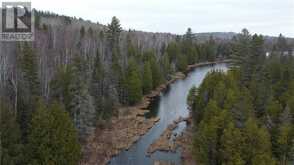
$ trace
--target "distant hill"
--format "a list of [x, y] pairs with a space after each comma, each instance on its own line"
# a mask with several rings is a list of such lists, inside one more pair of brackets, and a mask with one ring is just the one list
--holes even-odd
[[196, 36], [198, 41], [204, 41], [208, 40], [211, 36], [215, 39], [222, 40], [229, 40], [231, 39], [239, 33], [231, 32], [207, 32], [205, 33], [195, 33]]

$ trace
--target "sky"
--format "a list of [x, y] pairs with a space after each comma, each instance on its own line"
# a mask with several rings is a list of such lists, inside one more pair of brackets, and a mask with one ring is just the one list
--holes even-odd
[[154, 32], [168, 32], [176, 34], [183, 34], [189, 26], [192, 28], [193, 32], [197, 33], [202, 32], [240, 32], [242, 28], [247, 28], [251, 33], [255, 33], [267, 35], [276, 36], [280, 33], [288, 37], [294, 37], [294, 0], [32, 0], [32, 7], [40, 10], [49, 11], [59, 14], [80, 17], [86, 20], [107, 24], [111, 21], [112, 15], [119, 18], [124, 29], [133, 29]]

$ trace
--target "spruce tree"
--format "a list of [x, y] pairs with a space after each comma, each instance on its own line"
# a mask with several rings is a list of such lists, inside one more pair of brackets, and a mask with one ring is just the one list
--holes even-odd
[[0, 155], [1, 157], [0, 164], [7, 165], [13, 165], [22, 164], [24, 163], [23, 146], [22, 142], [21, 141], [21, 135], [20, 128], [16, 120], [16, 116], [11, 112], [13, 111], [7, 107], [9, 106], [4, 105], [4, 101], [3, 103], [1, 99], [0, 101], [0, 119], [1, 117], [0, 124], [1, 131], [0, 134], [1, 137], [0, 142]]
[[147, 63], [146, 61], [144, 65], [143, 76], [142, 84], [143, 88], [143, 93], [146, 94], [153, 88], [152, 85], [153, 80], [152, 79], [152, 73], [150, 65], [150, 64], [147, 60]]
[[64, 104], [66, 109], [70, 109], [70, 99], [71, 101], [70, 94], [70, 85], [75, 75], [72, 72], [72, 66], [70, 65], [66, 65], [58, 68], [56, 73], [50, 83], [50, 91], [51, 91], [50, 95], [53, 101], [54, 100], [58, 100]]
[[244, 144], [244, 140], [240, 130], [234, 126], [234, 125], [231, 121], [225, 129], [221, 138], [221, 150], [222, 160], [222, 164], [235, 165], [243, 165], [246, 163], [245, 162], [242, 158], [242, 147], [247, 146]]
[[107, 33], [106, 31], [108, 40], [109, 41], [111, 50], [114, 48], [118, 47], [119, 39], [120, 34], [122, 30], [119, 19], [118, 18], [114, 16], [113, 18], [112, 16], [112, 20], [110, 24], [108, 24], [107, 29]]
[[53, 120], [53, 118], [49, 113], [46, 107], [42, 101], [38, 101], [36, 111], [33, 113], [32, 118], [30, 125], [30, 129], [28, 137], [27, 152], [26, 152], [28, 160], [28, 164], [36, 165], [39, 164], [48, 164], [53, 163], [51, 158], [53, 151], [54, 153], [53, 148], [50, 148], [51, 137], [50, 136], [50, 125]]
[[272, 158], [271, 149], [270, 136], [267, 130], [263, 127], [259, 128], [257, 124], [255, 119], [251, 118], [247, 120], [243, 133], [245, 133], [243, 135], [245, 142], [246, 145], [244, 146], [243, 151], [244, 159], [247, 164], [256, 164], [254, 165], [262, 164], [266, 165], [267, 164], [274, 164], [275, 162]]
[[179, 71], [184, 72], [186, 70], [188, 63], [186, 55], [182, 54], [178, 54], [177, 57], [177, 67]]
[[178, 42], [173, 42], [169, 43], [169, 44], [166, 51], [168, 55], [170, 62], [172, 62], [176, 60], [177, 56], [177, 55], [181, 53], [180, 47]]
[[40, 85], [38, 73], [38, 60], [36, 55], [34, 51], [32, 46], [27, 43], [26, 42], [23, 46], [22, 51], [23, 49], [23, 53], [20, 64], [21, 64], [21, 70], [23, 74], [25, 82], [28, 86], [26, 86], [30, 89], [31, 95], [35, 96], [39, 96], [40, 94]]
[[162, 74], [161, 75], [159, 64], [154, 62], [152, 62], [151, 66], [152, 72], [152, 76], [153, 86], [152, 84], [153, 88], [159, 87], [158, 86], [162, 83], [163, 79]]
[[164, 53], [162, 59], [161, 57], [161, 61], [160, 62], [162, 67], [161, 67], [163, 71], [163, 73], [165, 80], [169, 80], [170, 78], [170, 74], [172, 74], [172, 66], [170, 62], [169, 57], [167, 53]]
[[128, 66], [127, 71], [126, 79], [128, 95], [128, 103], [132, 105], [136, 103], [141, 100], [142, 96], [142, 87], [141, 80], [139, 72], [138, 67], [133, 59], [132, 58], [129, 62]]
[[277, 141], [278, 153], [278, 158], [280, 162], [280, 164], [285, 165], [290, 164], [290, 162], [294, 160], [294, 128], [293, 123], [291, 124], [282, 124], [279, 128]]
[[80, 57], [76, 56], [72, 67], [72, 73], [75, 75], [70, 84], [69, 87], [70, 93], [69, 91], [70, 99], [69, 107], [69, 112], [73, 120], [76, 127], [79, 131], [81, 138], [82, 138], [86, 135], [91, 133], [93, 131], [95, 123], [95, 108], [93, 103], [93, 99], [89, 91], [89, 80], [85, 76], [87, 72], [87, 70], [85, 70], [84, 60]]
[[20, 60], [19, 62], [21, 77], [18, 83], [19, 84], [18, 88], [18, 93], [19, 97], [17, 105], [17, 112], [18, 110], [17, 117], [18, 121], [19, 121], [22, 134], [22, 139], [25, 143], [27, 141], [27, 137], [28, 125], [31, 119], [32, 112], [35, 110], [34, 102], [35, 103], [37, 97], [39, 97], [41, 93], [39, 76], [38, 75], [38, 70], [39, 68], [37, 56], [31, 44], [25, 43], [24, 44], [22, 48], [21, 46], [22, 53], [21, 51], [22, 54], [19, 59]]
[[77, 165], [80, 158], [80, 146], [78, 142], [78, 138], [77, 133], [70, 118], [68, 114], [63, 107], [63, 106], [57, 103], [53, 103], [48, 109], [41, 100], [39, 101], [37, 110], [34, 112], [31, 123], [29, 136], [27, 148], [27, 154], [28, 164], [36, 165], [43, 164], [50, 164], [71, 165]]
[[105, 94], [105, 85], [104, 81], [105, 77], [105, 72], [102, 63], [100, 59], [99, 51], [97, 49], [97, 53], [95, 58], [94, 65], [91, 82], [91, 96], [93, 96], [96, 111], [96, 115], [98, 119], [102, 117], [103, 118], [105, 113], [107, 113], [106, 109], [103, 108], [103, 98]]
[[281, 55], [282, 54], [286, 51], [287, 51], [288, 44], [286, 38], [281, 34], [280, 33], [277, 41], [275, 45], [274, 46], [274, 50], [278, 51]]

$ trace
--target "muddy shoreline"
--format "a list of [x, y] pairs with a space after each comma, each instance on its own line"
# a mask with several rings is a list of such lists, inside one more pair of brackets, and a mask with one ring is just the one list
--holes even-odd
[[188, 116], [190, 117], [184, 118], [180, 117], [171, 124], [170, 124], [156, 141], [150, 145], [147, 151], [148, 155], [149, 155], [157, 151], [176, 152], [177, 147], [178, 147], [176, 143], [177, 139], [181, 137], [183, 135], [180, 135], [173, 140], [171, 140], [172, 138], [172, 136], [178, 136], [175, 134], [173, 134], [173, 131], [177, 128], [179, 123], [184, 122], [186, 122], [188, 126], [190, 124], [192, 120], [191, 115]]
[[[147, 109], [153, 98], [159, 96], [161, 92], [167, 88], [172, 83], [179, 79], [184, 79], [190, 71], [191, 71], [195, 68], [208, 65], [226, 62], [228, 61], [217, 61], [215, 62], [205, 62], [192, 65], [189, 65], [184, 73], [178, 72], [174, 75], [173, 75], [172, 79], [161, 85], [147, 95], [143, 97], [141, 102], [134, 106], [122, 107], [118, 109], [118, 116], [112, 118], [107, 128], [103, 128], [97, 127], [95, 132], [93, 135], [89, 136], [86, 143], [83, 147], [83, 158], [80, 164], [83, 165], [101, 165], [105, 164], [114, 156], [118, 154], [122, 151], [130, 148], [135, 142], [139, 140], [141, 136], [148, 132], [160, 119], [156, 118], [145, 119], [144, 114], [149, 111]], [[169, 134], [168, 132], [165, 134]]]

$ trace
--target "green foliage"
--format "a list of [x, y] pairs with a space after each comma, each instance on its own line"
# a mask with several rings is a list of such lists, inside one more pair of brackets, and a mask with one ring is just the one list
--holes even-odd
[[195, 98], [197, 93], [197, 89], [194, 85], [189, 91], [189, 93], [187, 99], [187, 103], [191, 108], [195, 102]]
[[150, 57], [150, 61], [152, 76], [152, 84], [153, 88], [156, 88], [157, 87], [162, 83], [163, 79], [162, 73], [161, 73], [159, 64], [154, 56], [152, 56]]
[[281, 33], [278, 38], [277, 42], [274, 46], [274, 51], [277, 51], [281, 53], [279, 54], [281, 54], [286, 51], [288, 50], [288, 44], [286, 39]]
[[149, 61], [145, 62], [143, 72], [143, 82], [142, 80], [143, 93], [146, 94], [151, 90], [153, 89], [152, 82], [153, 82], [152, 75], [151, 67], [149, 62], [147, 62]]
[[114, 16], [113, 18], [112, 16], [112, 20], [110, 24], [108, 24], [107, 28], [107, 32], [106, 32], [108, 40], [110, 44], [110, 48], [112, 49], [117, 47], [118, 46], [119, 38], [120, 34], [122, 30], [119, 19]]
[[283, 108], [282, 107], [278, 101], [271, 101], [267, 106], [267, 110], [266, 108], [267, 113], [276, 124], [279, 120], [279, 117], [282, 112]]
[[264, 128], [259, 128], [255, 120], [250, 118], [246, 123], [245, 126], [243, 134], [245, 140], [245, 144], [246, 144], [243, 149], [244, 155], [244, 159], [246, 163], [253, 164], [274, 164], [274, 160], [272, 160], [271, 149], [270, 136], [266, 129]]
[[37, 110], [34, 112], [31, 123], [28, 143], [27, 148], [28, 153], [27, 154], [28, 164], [37, 164], [35, 165], [44, 164], [56, 164], [65, 165], [67, 164], [72, 165], [77, 164], [80, 157], [80, 146], [78, 142], [77, 134], [75, 130], [74, 126], [68, 114], [60, 104], [54, 103], [48, 109], [41, 101], [38, 103]]
[[175, 61], [177, 57], [181, 52], [181, 50], [179, 44], [175, 42], [171, 42], [168, 46], [167, 49], [167, 53], [170, 61]]
[[180, 54], [178, 54], [177, 57], [177, 66], [178, 70], [183, 72], [186, 71], [188, 63], [186, 55]]
[[248, 85], [249, 80], [252, 73], [252, 66], [251, 66], [249, 61], [251, 52], [250, 47], [251, 37], [247, 29], [243, 29], [241, 34], [234, 38], [233, 49], [233, 53], [232, 57], [233, 61], [232, 66], [235, 67], [242, 68], [240, 69], [242, 76], [241, 82], [245, 85]]
[[[237, 53], [244, 55], [239, 62], [242, 61], [225, 74], [221, 72], [215, 71], [208, 74], [197, 91], [197, 95], [188, 100], [194, 100], [192, 108], [193, 117], [196, 124], [194, 142], [193, 148], [197, 162], [201, 164], [253, 164], [257, 165], [261, 164], [265, 165], [270, 164], [281, 164], [285, 165], [290, 164], [293, 160], [293, 109], [294, 105], [293, 64], [293, 59], [286, 57], [271, 57], [267, 59], [264, 58], [263, 43], [262, 37], [255, 35], [252, 38], [245, 29], [237, 44], [238, 49]], [[240, 51], [241, 50], [248, 51], [248, 54]]]
[[131, 59], [129, 62], [129, 67], [128, 65], [126, 79], [127, 83], [128, 99], [128, 103], [132, 105], [136, 103], [141, 100], [142, 96], [142, 86], [141, 79], [139, 73], [138, 67], [135, 62], [135, 61]]
[[106, 74], [102, 62], [100, 58], [99, 50], [97, 50], [97, 53], [95, 58], [91, 81], [91, 88], [90, 93], [93, 98], [93, 100], [96, 112], [96, 117], [98, 121], [102, 119], [108, 119], [112, 116], [113, 112], [112, 100], [111, 99], [106, 89], [107, 88], [106, 79]]
[[194, 151], [196, 160], [201, 164], [217, 164], [222, 161], [220, 156], [221, 154], [220, 147], [221, 135], [224, 130], [226, 126], [231, 120], [230, 114], [226, 110], [222, 110], [218, 107], [217, 106], [216, 102], [212, 100], [208, 104], [204, 111], [205, 112], [203, 118], [203, 119], [200, 123], [196, 133], [196, 136], [194, 140]]
[[194, 35], [191, 28], [188, 28], [186, 33], [183, 37], [182, 48], [182, 53], [185, 54], [187, 61], [188, 64], [194, 64], [197, 60], [197, 53], [195, 47], [195, 38], [196, 40], [195, 33]]
[[21, 60], [20, 58], [20, 63], [21, 69], [23, 73], [24, 78], [27, 84], [27, 86], [30, 90], [31, 94], [35, 96], [39, 96], [40, 94], [40, 84], [38, 76], [38, 60], [36, 55], [32, 47], [32, 46], [27, 43], [24, 43], [22, 50], [22, 54], [23, 53]]
[[294, 129], [293, 124], [284, 124], [282, 125], [281, 125], [278, 132], [277, 143], [278, 158], [281, 164], [285, 165], [291, 163], [289, 162], [294, 160]]
[[217, 47], [215, 42], [212, 36], [211, 36], [209, 40], [204, 46], [205, 52], [204, 52], [206, 55], [206, 59], [209, 61], [214, 61], [217, 56]]
[[39, 76], [38, 71], [39, 68], [37, 56], [31, 44], [25, 42], [20, 48], [21, 52], [21, 56], [19, 56], [19, 65], [21, 78], [19, 80], [15, 80], [18, 81], [17, 87], [18, 89], [17, 109], [17, 119], [19, 122], [22, 134], [22, 140], [26, 142], [27, 138], [28, 125], [31, 119], [32, 112], [35, 110], [34, 103], [36, 100], [36, 98], [40, 96], [41, 92]]
[[51, 81], [50, 83], [50, 87], [52, 92], [50, 93], [52, 98], [59, 101], [63, 102], [67, 110], [68, 109], [70, 108], [70, 85], [74, 77], [73, 73], [72, 72], [72, 66], [70, 65], [66, 65], [58, 68], [57, 72], [54, 77]]
[[160, 63], [162, 67], [161, 67], [163, 71], [164, 78], [167, 80], [168, 80], [173, 71], [172, 70], [171, 64], [169, 58], [168, 54], [166, 52], [161, 59]]
[[239, 129], [235, 127], [233, 123], [231, 121], [225, 129], [221, 138], [221, 157], [222, 164], [235, 165], [241, 165], [245, 164], [245, 162], [242, 158], [242, 146], [244, 146], [244, 139], [242, 135], [242, 133]]
[[22, 164], [23, 162], [23, 145], [21, 142], [21, 134], [19, 126], [16, 120], [16, 116], [12, 113], [12, 110], [2, 103], [2, 100], [0, 100], [0, 115], [1, 119], [0, 122], [1, 122], [0, 126], [1, 130], [0, 153], [1, 159], [0, 164], [7, 165], [11, 165]]
[[77, 129], [78, 129], [81, 136], [84, 136], [90, 133], [90, 131], [94, 128], [95, 120], [95, 109], [92, 96], [90, 95], [87, 75], [88, 71], [84, 62], [84, 61], [85, 60], [78, 56], [76, 56], [74, 60], [74, 61], [71, 72], [75, 75], [73, 79], [71, 81], [69, 85], [69, 97], [70, 99], [69, 104], [69, 108], [68, 110], [72, 118]]

